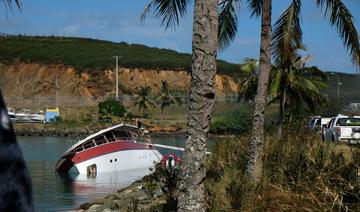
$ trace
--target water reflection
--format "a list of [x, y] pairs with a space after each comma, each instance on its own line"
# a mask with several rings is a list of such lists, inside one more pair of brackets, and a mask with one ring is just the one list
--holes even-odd
[[[68, 210], [76, 208], [83, 203], [101, 197], [105, 196], [112, 192], [114, 192], [129, 185], [133, 182], [140, 179], [144, 176], [150, 173], [150, 169], [144, 169], [132, 170], [124, 172], [104, 173], [100, 173], [95, 177], [88, 176], [74, 173], [66, 174], [56, 174], [53, 167], [56, 163], [40, 161], [29, 161], [28, 164], [31, 174], [33, 182], [34, 198], [36, 203], [35, 205], [36, 211], [47, 211]], [[47, 171], [49, 170], [54, 170], [51, 172]]]
[[[103, 197], [124, 187], [141, 178], [150, 172], [148, 169], [136, 170], [121, 172], [103, 174], [99, 174], [94, 178], [83, 175], [73, 174], [59, 175], [55, 173], [55, 166], [56, 162], [67, 148], [71, 145], [66, 142], [66, 138], [56, 137], [17, 137], [32, 178], [35, 206], [35, 211], [55, 211], [72, 210], [78, 208], [82, 203], [90, 201], [100, 197]], [[185, 138], [184, 136], [175, 136], [177, 137], [155, 138], [152, 139], [154, 143], [183, 147]], [[181, 156], [181, 152], [169, 150], [159, 149], [161, 154], [175, 153]]]

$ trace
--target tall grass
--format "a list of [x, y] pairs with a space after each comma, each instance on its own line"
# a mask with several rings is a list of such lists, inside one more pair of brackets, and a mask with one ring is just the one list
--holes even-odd
[[212, 211], [227, 210], [256, 211], [328, 211], [337, 210], [360, 211], [360, 186], [359, 182], [360, 152], [359, 147], [323, 143], [318, 135], [305, 129], [294, 127], [283, 140], [277, 140], [276, 136], [268, 135], [265, 142], [263, 160], [263, 175], [259, 183], [255, 184], [249, 181], [245, 172], [249, 154], [248, 149], [250, 136], [243, 136], [218, 143], [208, 161], [207, 166], [208, 173], [206, 183], [208, 206]]

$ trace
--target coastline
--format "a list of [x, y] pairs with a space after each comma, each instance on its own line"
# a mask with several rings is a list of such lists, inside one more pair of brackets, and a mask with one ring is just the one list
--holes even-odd
[[[49, 125], [29, 123], [14, 123], [13, 126], [14, 126], [15, 134], [18, 136], [37, 136], [60, 137], [85, 137], [89, 135], [94, 133], [94, 130], [90, 130], [85, 127], [74, 127], [72, 128], [54, 125]], [[157, 126], [151, 127], [146, 127], [152, 137], [163, 137], [186, 136], [186, 133], [184, 129], [174, 126], [165, 127]], [[220, 134], [213, 134], [209, 133], [207, 137], [214, 138], [233, 138], [237, 135], [228, 134], [224, 135]]]
[[159, 185], [158, 185], [151, 191], [147, 189], [149, 182], [146, 175], [142, 179], [134, 182], [128, 186], [117, 191], [107, 195], [81, 204], [75, 211], [86, 211], [88, 212], [103, 211], [161, 211], [166, 203], [165, 195]]

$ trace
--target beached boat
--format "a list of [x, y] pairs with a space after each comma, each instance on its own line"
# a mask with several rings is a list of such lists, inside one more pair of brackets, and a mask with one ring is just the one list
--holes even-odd
[[151, 143], [147, 142], [147, 135], [146, 131], [135, 126], [124, 124], [120, 124], [99, 131], [79, 141], [67, 150], [58, 161], [56, 165], [56, 170], [59, 172], [68, 172], [73, 166], [81, 174], [93, 175], [97, 173], [121, 171], [144, 168], [152, 168], [156, 163], [161, 161], [162, 156], [154, 147]]

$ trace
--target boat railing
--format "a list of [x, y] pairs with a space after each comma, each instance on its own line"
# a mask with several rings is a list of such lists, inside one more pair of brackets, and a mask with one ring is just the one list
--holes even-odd
[[141, 143], [145, 143], [146, 139], [144, 138], [140, 138], [135, 140], [131, 138], [127, 137], [108, 138], [103, 137], [105, 138], [101, 139], [98, 140], [92, 139], [88, 141], [86, 141], [82, 144], [76, 147], [71, 151], [74, 152], [79, 152], [102, 145], [115, 142], [132, 141]]

